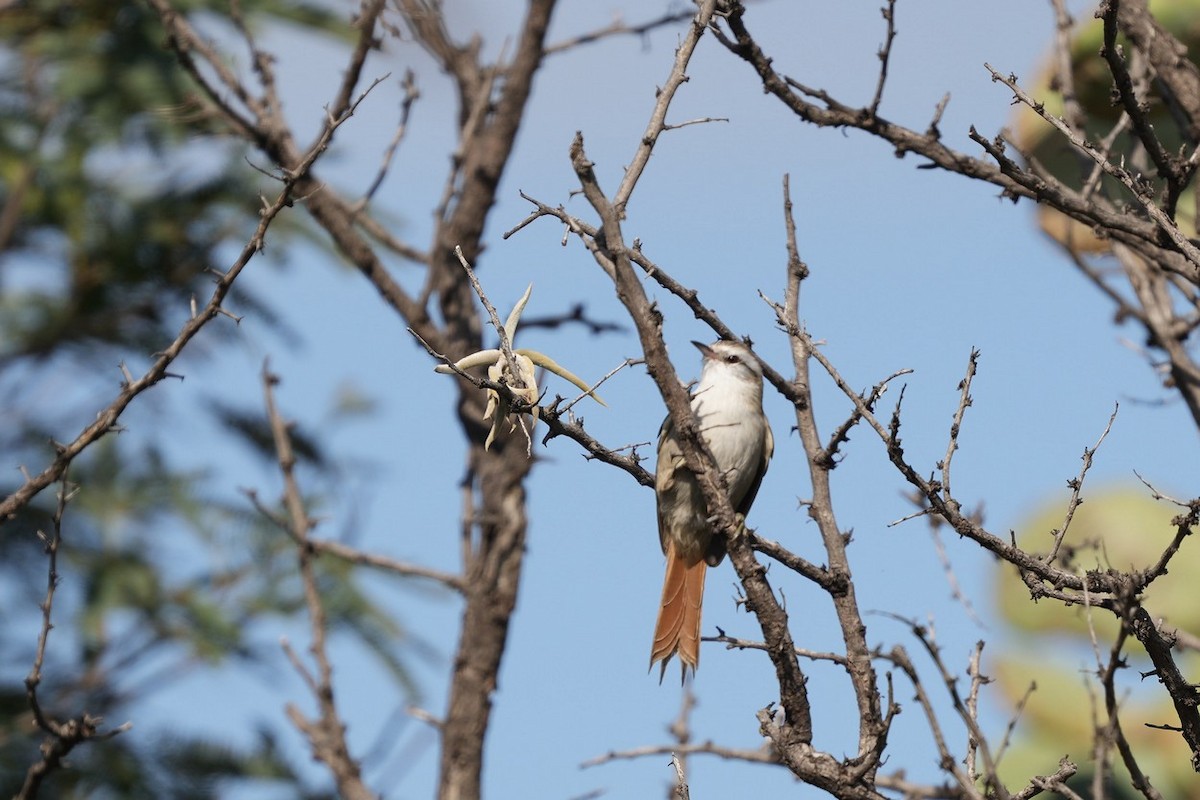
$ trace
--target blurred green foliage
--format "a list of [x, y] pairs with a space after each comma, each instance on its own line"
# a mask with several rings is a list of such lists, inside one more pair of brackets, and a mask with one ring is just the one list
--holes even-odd
[[[6, 414], [0, 430], [0, 491], [9, 492], [22, 480], [15, 464], [43, 465], [52, 455], [48, 441], [71, 436], [113, 397], [118, 360], [145, 357], [173, 340], [194, 296], [203, 302], [211, 288], [211, 270], [227, 268], [221, 253], [244, 244], [256, 223], [263, 180], [195, 99], [196, 89], [164, 46], [165, 35], [148, 5], [97, 0], [20, 0], [0, 5], [0, 399]], [[179, 468], [164, 453], [165, 429], [135, 438], [109, 436], [74, 462], [69, 481], [80, 490], [67, 509], [53, 632], [40, 693], [45, 710], [63, 719], [87, 711], [110, 727], [138, 718], [139, 703], [198, 669], [256, 668], [279, 655], [276, 633], [268, 649], [255, 638], [256, 624], [304, 617], [303, 597], [290, 538], [217, 480], [212, 466]], [[230, 781], [263, 780], [289, 797], [326, 798], [332, 794], [308, 786], [265, 727], [247, 750], [192, 731], [182, 718], [165, 731], [138, 723], [129, 733], [80, 746], [45, 786], [43, 797], [214, 798], [225, 795]], [[52, 490], [0, 530], [0, 796], [14, 795], [42, 740], [26, 701], [23, 681], [32, 664], [48, 568], [38, 531], [51, 531]], [[402, 691], [415, 691], [405, 660], [422, 649], [375, 603], [352, 566], [323, 557], [316, 562], [331, 629], [349, 634], [392, 674]], [[349, 20], [318, 3], [242, 0], [240, 10], [251, 28], [284, 22], [349, 42]], [[268, 465], [275, 459], [262, 410], [215, 401], [197, 412], [224, 433], [225, 446], [244, 457], [248, 449]], [[301, 466], [319, 492], [307, 498], [316, 513], [344, 476], [321, 436], [295, 431]], [[180, 0], [174, 4], [239, 45], [226, 0]], [[234, 289], [238, 311], [274, 321], [269, 305]], [[272, 228], [274, 242], [305, 234], [301, 223], [283, 221]], [[365, 400], [346, 414], [370, 410]]]
[[[1068, 754], [1082, 770], [1070, 785], [1084, 798], [1091, 797], [1094, 730], [1107, 724], [1103, 689], [1098, 680], [1098, 658], [1107, 663], [1119, 627], [1112, 613], [1046, 599], [1031, 604], [1028, 590], [1011, 566], [998, 567], [993, 590], [999, 613], [1013, 627], [1002, 646], [994, 651], [989, 670], [1009, 707], [1014, 708], [1032, 685], [1036, 685], [1023, 710], [1015, 739], [1002, 764], [1001, 774], [1014, 781], [1053, 771], [1061, 757]], [[1171, 520], [1181, 509], [1167, 502], [1152, 500], [1145, 486], [1104, 488], [1087, 492], [1068, 529], [1058, 563], [1072, 571], [1145, 569], [1154, 564], [1177, 531]], [[1149, 728], [1147, 724], [1179, 724], [1172, 704], [1159, 682], [1140, 675], [1154, 668], [1136, 638], [1128, 637], [1123, 648], [1127, 662], [1116, 680], [1122, 728], [1142, 768], [1165, 798], [1197, 797], [1195, 773], [1191, 770], [1189, 750], [1179, 733]], [[1200, 563], [1184, 553], [1174, 559], [1167, 574], [1154, 582], [1144, 604], [1152, 617], [1183, 631], [1200, 631], [1200, 614], [1192, 593], [1200, 578]], [[1065, 496], [1032, 513], [1017, 531], [1017, 545], [1032, 553], [1048, 553], [1052, 547], [1052, 532], [1064, 526]], [[1115, 800], [1138, 797], [1116, 753], [1107, 796]], [[1200, 675], [1200, 656], [1180, 651], [1175, 657], [1185, 675]]]

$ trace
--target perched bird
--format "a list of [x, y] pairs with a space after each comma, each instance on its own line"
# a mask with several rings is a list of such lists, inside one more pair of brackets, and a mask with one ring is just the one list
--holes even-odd
[[[726, 553], [726, 540], [714, 530], [703, 494], [694, 474], [687, 468], [670, 416], [660, 430], [655, 482], [659, 539], [668, 563], [653, 641], [650, 665], [662, 661], [661, 681], [671, 656], [679, 654], [683, 676], [698, 666], [704, 581], [707, 567], [719, 565]], [[690, 401], [700, 432], [725, 482], [731, 507], [744, 518], [756, 495], [774, 449], [773, 435], [762, 409], [762, 368], [747, 344], [723, 340], [707, 345], [692, 341], [702, 354], [702, 374]]]

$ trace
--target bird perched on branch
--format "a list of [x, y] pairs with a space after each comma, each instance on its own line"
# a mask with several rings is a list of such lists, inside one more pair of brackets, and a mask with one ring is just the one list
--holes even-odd
[[[707, 567], [719, 565], [726, 553], [725, 536], [716, 533], [701, 489], [693, 472], [687, 468], [671, 418], [666, 418], [660, 431], [655, 483], [659, 537], [667, 562], [662, 598], [655, 630], [650, 665], [662, 661], [661, 681], [670, 658], [678, 652], [683, 676], [698, 666], [704, 581]], [[762, 409], [762, 367], [748, 346], [740, 342], [722, 340], [709, 345], [693, 342], [702, 354], [702, 374], [690, 400], [698, 427], [726, 487], [730, 504], [743, 521], [758, 491], [773, 451], [773, 435]]]

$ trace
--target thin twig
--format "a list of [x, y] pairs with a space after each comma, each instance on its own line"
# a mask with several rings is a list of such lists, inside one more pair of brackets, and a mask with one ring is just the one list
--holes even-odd
[[1055, 64], [1057, 87], [1064, 103], [1064, 121], [1077, 133], [1084, 135], [1086, 118], [1076, 93], [1072, 54], [1072, 38], [1074, 26], [1074, 20], [1067, 9], [1065, 0], [1051, 0], [1055, 13], [1055, 41], [1053, 53]]
[[414, 74], [411, 69], [406, 71], [401, 84], [404, 94], [400, 107], [400, 119], [392, 139], [386, 148], [379, 168], [374, 179], [362, 197], [353, 208], [355, 215], [365, 209], [381, 186], [390, 169], [393, 158], [407, 131], [409, 118], [413, 105], [420, 96], [420, 92], [416, 85]]
[[906, 676], [913, 685], [916, 701], [921, 708], [938, 752], [939, 765], [954, 781], [959, 791], [957, 797], [973, 800], [984, 800], [984, 796], [977, 785], [956, 765], [956, 760], [948, 745], [939, 717], [919, 675], [906, 650], [897, 644], [890, 652], [888, 657]]
[[1006, 725], [1004, 734], [996, 751], [995, 759], [997, 764], [1002, 761], [1013, 739], [1018, 724], [1031, 697], [1036, 690], [1036, 683], [1031, 682], [1017, 703]]
[[[957, 680], [944, 664], [939, 646], [932, 640], [927, 627], [888, 612], [885, 616], [891, 617], [908, 625], [912, 633], [922, 645], [941, 676], [944, 686], [956, 712], [967, 728], [970, 737], [975, 744], [984, 764], [983, 782], [999, 800], [1007, 800], [1010, 796], [1004, 784], [1000, 779], [996, 762], [988, 741], [970, 707], [963, 699], [957, 687]], [[982, 649], [982, 642], [979, 642], [976, 649]], [[970, 778], [970, 785], [974, 785], [974, 780]]]
[[[935, 552], [942, 567], [953, 598], [962, 605], [968, 617], [978, 626], [982, 628], [987, 627], [975, 610], [969, 597], [967, 597], [957, 576], [940, 534], [937, 517], [931, 516], [930, 534], [934, 544]], [[929, 515], [929, 509], [922, 509], [919, 513], [923, 515]]]
[[1003, 75], [990, 65], [985, 63], [985, 67], [996, 81], [1002, 83], [1012, 91], [1015, 97], [1056, 128], [1079, 150], [1087, 155], [1109, 175], [1117, 180], [1129, 190], [1138, 204], [1172, 242], [1176, 250], [1185, 256], [1193, 266], [1200, 268], [1200, 251], [1179, 228], [1168, 212], [1158, 206], [1152, 198], [1153, 189], [1142, 176], [1135, 176], [1123, 167], [1114, 164], [1092, 143], [1076, 135], [1062, 119], [1047, 112], [1043, 104], [1032, 99], [1018, 84], [1014, 75]]
[[568, 413], [577, 404], [583, 399], [593, 394], [593, 392], [624, 368], [645, 364], [645, 359], [641, 358], [626, 358], [623, 362], [612, 369], [593, 384], [588, 392], [583, 392], [561, 409], [561, 413]]
[[286, 708], [290, 720], [308, 740], [314, 758], [325, 764], [333, 774], [341, 796], [350, 800], [374, 800], [376, 796], [363, 781], [359, 764], [350, 753], [345, 737], [345, 728], [336, 705], [332, 676], [333, 671], [326, 645], [328, 622], [314, 563], [313, 552], [308, 543], [312, 522], [308, 515], [294, 471], [296, 460], [287, 424], [276, 408], [273, 388], [279, 381], [264, 362], [262, 373], [264, 401], [284, 485], [283, 500], [291, 535], [296, 542], [298, 564], [310, 626], [309, 651], [316, 665], [315, 675], [306, 668], [285, 641], [284, 648], [316, 700], [319, 713], [316, 721], [309, 720], [292, 704]]
[[1168, 185], [1166, 214], [1173, 216], [1176, 202], [1182, 188], [1180, 184], [1181, 176], [1172, 158], [1154, 131], [1154, 127], [1146, 113], [1147, 106], [1138, 99], [1131, 75], [1126, 67], [1122, 49], [1116, 42], [1119, 31], [1117, 19], [1120, 4], [1118, 0], [1106, 0], [1097, 12], [1103, 23], [1103, 46], [1100, 53], [1107, 64], [1113, 78], [1116, 95], [1130, 121], [1137, 138], [1156, 167], [1160, 176], [1166, 180]]
[[672, 752], [672, 765], [676, 775], [676, 782], [673, 796], [679, 800], [690, 800], [690, 791], [686, 779], [683, 758], [676, 752]]
[[514, 387], [518, 389], [525, 388], [520, 367], [512, 348], [512, 343], [506, 330], [498, 315], [497, 311], [488, 298], [474, 271], [465, 256], [460, 246], [456, 246], [454, 252], [472, 287], [475, 291], [488, 315], [489, 319], [499, 338], [500, 348], [509, 366]]
[[1092, 448], [1085, 448], [1082, 458], [1083, 465], [1078, 476], [1067, 482], [1072, 491], [1068, 501], [1066, 513], [1062, 527], [1053, 533], [1054, 539], [1053, 547], [1044, 560], [1049, 565], [1055, 561], [1073, 518], [1076, 510], [1082, 503], [1081, 492], [1084, 480], [1093, 463], [1093, 457], [1111, 430], [1119, 409], [1119, 404], [1116, 404], [1104, 430], [1095, 444]]
[[[379, 554], [356, 549], [340, 541], [315, 538], [310, 535], [305, 544], [316, 553], [323, 553], [357, 565], [367, 566], [402, 576], [424, 578], [441, 584], [458, 592], [464, 591], [464, 582], [461, 576], [403, 561]], [[254, 489], [244, 488], [243, 491], [257, 511], [274, 524], [292, 536], [293, 530], [289, 520], [274, 513], [262, 503]]]
[[613, 750], [580, 763], [580, 768], [586, 768], [603, 765], [615, 761], [674, 754], [693, 755], [712, 755], [727, 760], [763, 764], [780, 765], [779, 759], [768, 749], [754, 750], [725, 747], [709, 742], [681, 745], [677, 743], [647, 746], [622, 750]]
[[[729, 636], [718, 628], [719, 634], [715, 636], [701, 636], [702, 641], [725, 644], [728, 650], [750, 650], [767, 651], [767, 646], [765, 642], [748, 640]], [[800, 657], [815, 661], [828, 661], [844, 667], [847, 663], [846, 657], [838, 653], [823, 651], [815, 651], [804, 648], [797, 647], [795, 653]]]
[[623, 178], [612, 199], [612, 205], [621, 216], [642, 173], [647, 165], [656, 142], [664, 130], [667, 111], [679, 87], [688, 80], [685, 68], [709, 24], [717, 4], [716, 0], [703, 0], [690, 25], [687, 34], [676, 50], [674, 65], [664, 85], [657, 90], [655, 105], [637, 149], [625, 171]]
[[953, 419], [948, 439], [946, 452], [942, 461], [939, 465], [942, 473], [942, 481], [943, 489], [947, 497], [952, 496], [951, 485], [951, 462], [954, 454], [958, 448], [958, 439], [966, 410], [973, 402], [970, 392], [970, 387], [976, 372], [980, 351], [972, 347], [965, 376], [959, 385], [960, 397]]
[[690, 10], [674, 12], [668, 11], [661, 16], [643, 23], [629, 24], [618, 18], [613, 21], [610, 25], [546, 46], [543, 55], [552, 55], [607, 38], [620, 35], [643, 36], [656, 28], [688, 20], [694, 16], [694, 12]]
[[204, 308], [184, 322], [176, 339], [157, 355], [151, 367], [137, 380], [123, 382], [119, 394], [103, 409], [97, 413], [94, 421], [80, 432], [70, 443], [58, 445], [56, 458], [39, 473], [29, 478], [0, 503], [0, 525], [11, 519], [47, 486], [61, 479], [70, 463], [87, 448], [117, 427], [122, 413], [136, 397], [168, 376], [168, 369], [203, 327], [220, 315], [221, 306], [235, 281], [249, 262], [264, 246], [267, 228], [281, 211], [292, 204], [292, 185], [290, 181], [274, 200], [261, 213], [258, 227], [230, 268], [217, 279], [214, 291]]
[[875, 116], [881, 103], [887, 78], [892, 46], [896, 35], [895, 20], [896, 0], [887, 0], [887, 6], [881, 9], [881, 13], [886, 23], [886, 33], [884, 43], [877, 54], [880, 62], [880, 68], [874, 95], [868, 108], [871, 116]]
[[[970, 680], [970, 687], [965, 705], [967, 714], [971, 719], [978, 720], [978, 711], [979, 693], [983, 684], [990, 681], [981, 673], [981, 657], [984, 645], [983, 641], [977, 641], [970, 658], [968, 665], [968, 676]], [[977, 773], [977, 755], [980, 744], [972, 733], [968, 732], [965, 761], [968, 777], [973, 782], [977, 782], [979, 777]]]
[[47, 590], [41, 605], [42, 622], [31, 670], [25, 679], [26, 699], [37, 727], [46, 735], [39, 749], [40, 757], [27, 768], [23, 783], [15, 796], [16, 800], [30, 800], [37, 797], [45, 779], [64, 765], [65, 760], [75, 747], [90, 740], [112, 738], [130, 729], [132, 724], [127, 722], [106, 732], [97, 730], [103, 720], [85, 711], [68, 720], [58, 720], [49, 715], [42, 707], [38, 694], [49, 636], [53, 626], [53, 602], [60, 579], [57, 569], [59, 551], [62, 541], [62, 525], [67, 505], [78, 490], [69, 484], [67, 470], [63, 471], [52, 521], [52, 533], [48, 536], [39, 530], [39, 535], [43, 540], [47, 557]]

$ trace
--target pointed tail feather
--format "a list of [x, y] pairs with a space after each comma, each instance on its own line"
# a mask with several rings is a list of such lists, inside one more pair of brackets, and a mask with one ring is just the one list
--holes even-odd
[[674, 542], [668, 544], [666, 572], [661, 602], [656, 623], [650, 665], [652, 669], [655, 662], [662, 661], [661, 683], [670, 658], [678, 652], [684, 678], [689, 667], [694, 671], [698, 665], [699, 655], [703, 593], [707, 565], [702, 559], [690, 564], [676, 553]]

